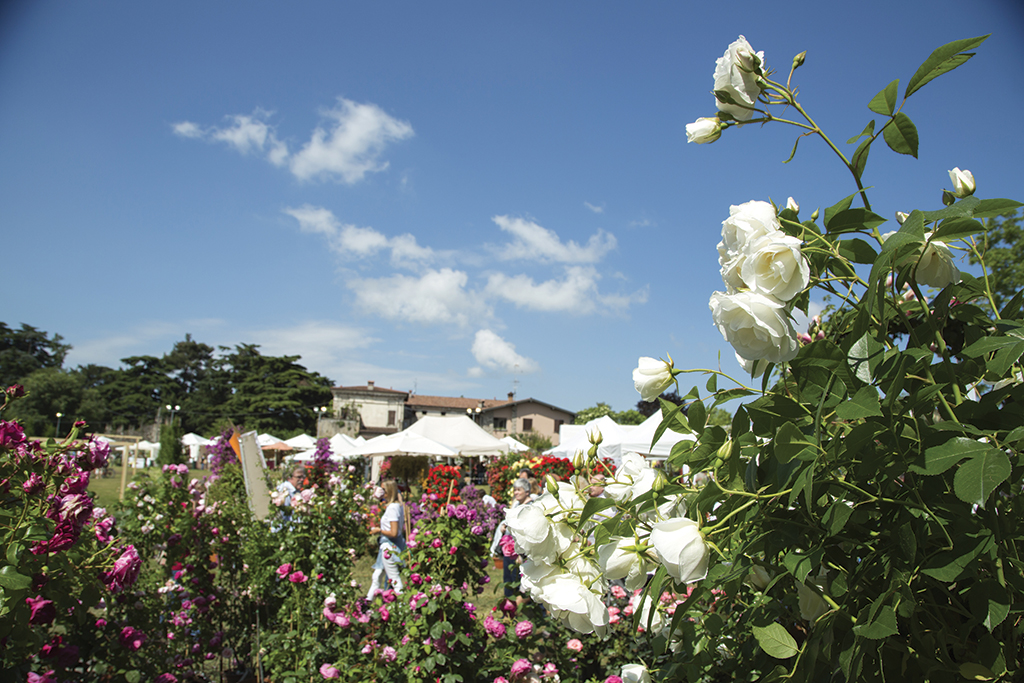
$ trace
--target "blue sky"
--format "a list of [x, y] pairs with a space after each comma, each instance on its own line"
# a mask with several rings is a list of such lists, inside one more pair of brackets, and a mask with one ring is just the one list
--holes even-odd
[[14, 2], [0, 10], [0, 210], [6, 281], [0, 320], [60, 333], [74, 346], [67, 363], [116, 365], [123, 356], [164, 353], [187, 333], [211, 345], [259, 343], [267, 354], [300, 354], [305, 365], [346, 386], [365, 383], [428, 394], [502, 397], [511, 390], [575, 411], [602, 400], [623, 411], [638, 401], [629, 376], [639, 355], [672, 356], [681, 367], [718, 367], [739, 373], [731, 351], [712, 324], [707, 299], [721, 285], [715, 248], [730, 205], [754, 199], [798, 200], [802, 217], [855, 191], [852, 180], [820, 141], [804, 140], [794, 161], [783, 166], [798, 131], [784, 125], [731, 129], [715, 145], [686, 145], [685, 124], [716, 112], [711, 91], [715, 61], [740, 33], [783, 75], [800, 50], [808, 55], [795, 77], [805, 107], [839, 143], [859, 133], [872, 116], [866, 102], [895, 77], [905, 83], [933, 49], [951, 40], [993, 33], [971, 62], [914, 94], [904, 109], [921, 132], [920, 158], [900, 157], [878, 143], [864, 175], [877, 213], [936, 208], [953, 166], [973, 171], [982, 197], [1022, 198], [1024, 143], [1017, 120], [1024, 107], [1024, 13], [1014, 0], [911, 2], [870, 0], [842, 6], [819, 2], [637, 3]]

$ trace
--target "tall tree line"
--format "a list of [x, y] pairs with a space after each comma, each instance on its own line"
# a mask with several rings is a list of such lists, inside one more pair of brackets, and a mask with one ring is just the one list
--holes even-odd
[[17, 330], [0, 321], [0, 378], [4, 387], [17, 382], [25, 387], [27, 396], [4, 412], [7, 419], [17, 418], [33, 436], [54, 436], [59, 420], [62, 436], [76, 419], [87, 422], [91, 431], [117, 431], [137, 429], [172, 419], [166, 406], [170, 405], [183, 430], [210, 436], [231, 425], [286, 437], [304, 431], [314, 431], [317, 423], [312, 409], [331, 404], [331, 380], [299, 364], [300, 356], [267, 356], [260, 353], [258, 345], [248, 344], [215, 348], [186, 336], [162, 356], [134, 356], [122, 359], [119, 369], [91, 364], [70, 369], [62, 367], [70, 347], [59, 334], [51, 335], [25, 323]]

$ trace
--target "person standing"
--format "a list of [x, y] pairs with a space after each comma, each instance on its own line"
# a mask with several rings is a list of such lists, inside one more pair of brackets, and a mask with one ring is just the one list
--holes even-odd
[[367, 599], [372, 600], [379, 587], [382, 574], [386, 575], [388, 580], [396, 593], [401, 594], [404, 585], [401, 578], [399, 567], [402, 562], [401, 555], [406, 549], [405, 526], [404, 522], [405, 512], [401, 495], [394, 480], [385, 480], [375, 492], [375, 496], [386, 503], [386, 508], [380, 519], [380, 526], [371, 527], [371, 533], [380, 533], [377, 559], [373, 566], [373, 573]]
[[305, 476], [305, 471], [303, 467], [296, 467], [291, 472], [288, 478], [277, 486], [276, 490], [283, 495], [283, 505], [287, 507], [292, 507], [292, 499], [298, 492], [301, 484]]

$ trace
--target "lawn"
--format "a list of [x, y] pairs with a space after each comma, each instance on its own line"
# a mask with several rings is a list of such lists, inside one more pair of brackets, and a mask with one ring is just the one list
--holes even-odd
[[[99, 507], [110, 508], [118, 501], [120, 493], [121, 477], [121, 467], [112, 465], [105, 469], [105, 476], [101, 477], [94, 476], [90, 479], [89, 490], [95, 497], [95, 505]], [[158, 466], [147, 468], [129, 468], [128, 480], [129, 484], [134, 477], [147, 476], [153, 478], [158, 477], [161, 471]], [[209, 474], [209, 470], [189, 470], [189, 478], [200, 478]]]

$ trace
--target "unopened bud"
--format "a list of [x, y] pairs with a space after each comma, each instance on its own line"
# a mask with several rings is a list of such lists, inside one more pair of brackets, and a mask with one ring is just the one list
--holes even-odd
[[815, 221], [818, 219], [819, 215], [819, 209], [816, 208], [812, 214], [811, 215], [811, 219]]
[[551, 474], [547, 474], [545, 477], [545, 483], [547, 491], [557, 498], [559, 490], [557, 481], [555, 477]]
[[895, 215], [898, 224], [903, 225], [905, 221], [910, 215], [904, 212], [897, 211]]
[[657, 470], [654, 482], [652, 484], [652, 490], [656, 492], [663, 490], [667, 483], [667, 479], [663, 472]]
[[590, 441], [595, 445], [600, 445], [603, 441], [603, 436], [600, 431], [601, 430], [596, 430], [591, 436]]
[[581, 450], [578, 450], [573, 457], [572, 462], [574, 469], [578, 470], [583, 468], [585, 464], [586, 460], [584, 454]]
[[975, 192], [976, 186], [975, 180], [972, 173], [967, 170], [962, 170], [957, 167], [948, 172], [953, 186], [953, 194], [957, 197], [963, 198], [971, 195]]
[[793, 211], [795, 213], [799, 213], [799, 208], [800, 210], [799, 204], [793, 197], [789, 197], [787, 201], [786, 208]]
[[804, 64], [806, 56], [806, 51], [803, 51], [794, 57], [792, 63], [792, 67], [794, 70]]
[[731, 439], [727, 439], [718, 450], [717, 455], [723, 462], [726, 461], [731, 457], [733, 445], [733, 441]]

